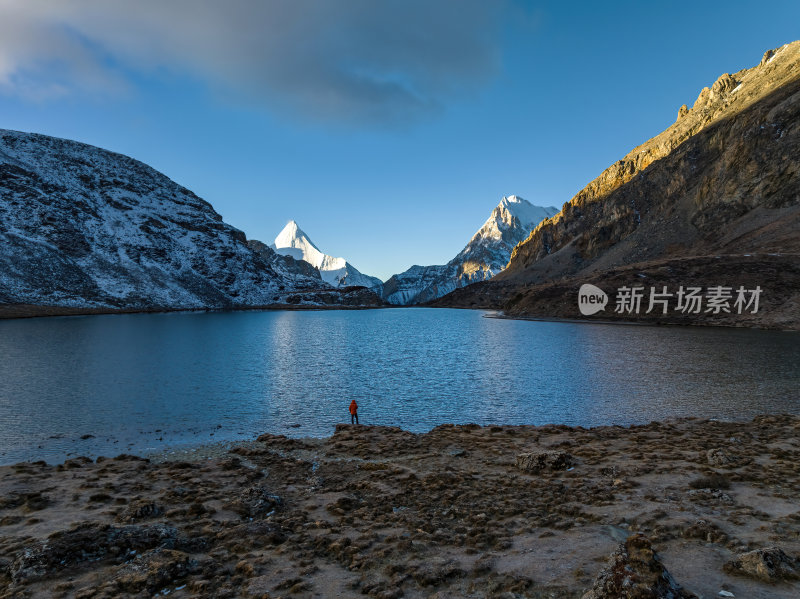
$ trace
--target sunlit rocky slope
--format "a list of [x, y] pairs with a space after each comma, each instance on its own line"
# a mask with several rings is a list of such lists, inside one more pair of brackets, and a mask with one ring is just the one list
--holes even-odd
[[[720, 76], [710, 88], [704, 88], [691, 108], [682, 105], [673, 126], [634, 149], [581, 190], [555, 216], [542, 222], [513, 252], [507, 269], [489, 283], [459, 291], [439, 302], [444, 305], [497, 307], [512, 315], [577, 317], [577, 289], [582, 282], [649, 285], [650, 281], [674, 285], [766, 285], [763, 295], [769, 309], [747, 322], [758, 325], [796, 327], [800, 322], [800, 115], [800, 41], [767, 52], [756, 67]], [[680, 316], [677, 321], [736, 324], [726, 313], [710, 319], [703, 313], [697, 318]], [[607, 309], [603, 317], [617, 317]]]

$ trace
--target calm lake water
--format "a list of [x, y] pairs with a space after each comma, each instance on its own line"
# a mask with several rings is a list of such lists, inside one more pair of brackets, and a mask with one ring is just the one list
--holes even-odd
[[338, 422], [349, 421], [348, 403], [356, 398], [362, 423], [400, 426], [413, 431], [426, 431], [441, 423], [563, 423], [573, 425], [633, 424], [674, 417], [697, 416], [741, 421], [760, 413], [800, 413], [800, 335], [792, 333], [702, 328], [674, 328], [519, 321], [488, 318], [478, 311], [419, 309], [357, 311], [192, 313], [98, 316], [0, 321], [0, 464], [35, 459], [58, 461], [69, 455], [113, 455], [223, 440], [248, 439], [264, 432], [301, 436], [328, 436]]

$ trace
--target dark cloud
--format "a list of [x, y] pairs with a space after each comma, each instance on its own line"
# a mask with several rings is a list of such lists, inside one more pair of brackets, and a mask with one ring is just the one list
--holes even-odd
[[486, 0], [337, 0], [208, 1], [188, 0], [143, 0], [124, 2], [101, 0], [61, 0], [57, 2], [0, 0], [0, 89], [10, 93], [38, 96], [83, 92], [120, 91], [127, 83], [123, 72], [159, 69], [190, 74], [207, 82], [212, 90], [308, 118], [335, 121], [390, 122], [405, 121], [437, 110], [458, 95], [475, 91], [495, 74], [499, 66], [497, 40], [503, 3]]

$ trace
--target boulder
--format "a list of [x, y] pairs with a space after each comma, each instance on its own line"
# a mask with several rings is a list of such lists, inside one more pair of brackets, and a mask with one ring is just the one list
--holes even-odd
[[536, 473], [544, 471], [551, 471], [566, 470], [574, 465], [574, 457], [568, 453], [556, 451], [546, 451], [542, 452], [531, 452], [518, 454], [516, 458], [516, 467], [522, 471]]
[[607, 566], [600, 572], [591, 588], [583, 594], [582, 599], [696, 599], [696, 595], [687, 592], [678, 585], [660, 561], [652, 548], [650, 540], [642, 535], [635, 535], [628, 538], [611, 557]]
[[773, 547], [759, 549], [740, 554], [724, 565], [724, 570], [730, 574], [740, 575], [771, 583], [800, 579], [800, 565], [797, 560], [788, 555], [781, 548]]

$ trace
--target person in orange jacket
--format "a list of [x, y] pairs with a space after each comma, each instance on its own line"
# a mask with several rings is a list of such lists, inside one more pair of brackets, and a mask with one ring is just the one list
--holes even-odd
[[351, 424], [359, 424], [357, 411], [358, 409], [358, 405], [354, 399], [350, 403], [349, 409], [351, 416]]

